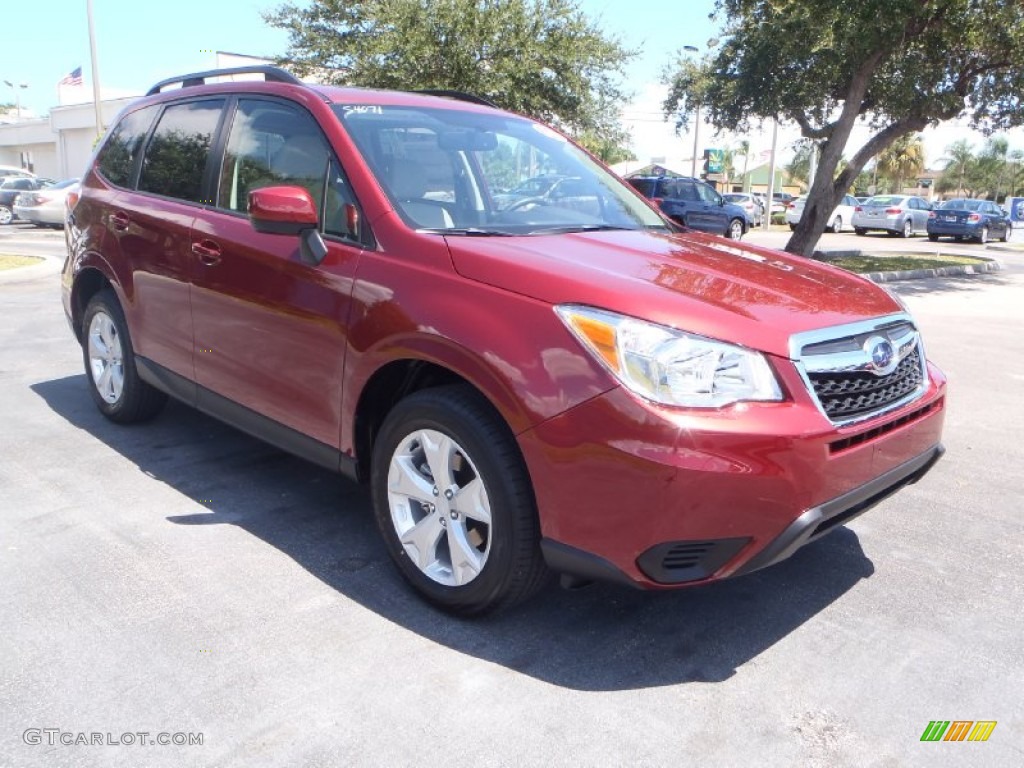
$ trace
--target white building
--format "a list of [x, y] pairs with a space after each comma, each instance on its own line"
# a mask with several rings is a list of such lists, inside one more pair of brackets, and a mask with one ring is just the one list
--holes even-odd
[[[97, 138], [94, 103], [89, 98], [91, 93], [82, 86], [61, 90], [61, 98], [82, 99], [84, 103], [64, 104], [52, 108], [48, 116], [0, 122], [0, 164], [24, 168], [38, 175], [55, 179], [63, 179], [82, 176], [92, 155]], [[109, 126], [124, 107], [143, 94], [104, 99], [101, 103], [102, 127]], [[239, 54], [217, 52], [215, 62], [211, 68], [223, 68], [272, 63], [268, 60]]]

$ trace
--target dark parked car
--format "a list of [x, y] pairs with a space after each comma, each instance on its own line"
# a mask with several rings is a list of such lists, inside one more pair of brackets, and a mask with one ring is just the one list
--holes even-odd
[[1011, 224], [1005, 212], [993, 202], [987, 200], [967, 199], [952, 199], [944, 203], [937, 209], [932, 211], [927, 222], [927, 232], [929, 240], [936, 241], [941, 237], [951, 237], [957, 241], [969, 239], [984, 243], [988, 242], [991, 237], [1007, 241], [1011, 232]]
[[[369, 484], [376, 522], [395, 567], [425, 599], [451, 612], [476, 614], [520, 602], [544, 585], [550, 572], [659, 589], [690, 586], [746, 574], [780, 561], [924, 475], [940, 457], [947, 380], [927, 361], [916, 322], [895, 297], [863, 278], [812, 260], [672, 228], [651, 204], [558, 131], [468, 98], [309, 85], [272, 66], [188, 74], [159, 83], [120, 114], [94, 155], [67, 221], [68, 256], [62, 272], [62, 305], [82, 352], [87, 392], [105, 418], [121, 424], [156, 418], [169, 395], [309, 460]], [[559, 203], [498, 209], [491, 190], [514, 185], [517, 156], [581, 181], [598, 195], [597, 214]], [[264, 74], [266, 81], [206, 82], [244, 72]], [[199, 469], [216, 478], [215, 456]], [[142, 505], [137, 514], [166, 514]]]
[[51, 180], [32, 177], [9, 177], [0, 184], [0, 224], [9, 224], [15, 217], [13, 211], [15, 201], [19, 194], [23, 192], [42, 189], [50, 184]]
[[654, 201], [669, 218], [688, 228], [725, 236], [732, 239], [739, 239], [749, 230], [747, 212], [737, 205], [728, 202], [709, 185], [696, 179], [687, 177], [632, 177], [625, 180], [644, 196]]

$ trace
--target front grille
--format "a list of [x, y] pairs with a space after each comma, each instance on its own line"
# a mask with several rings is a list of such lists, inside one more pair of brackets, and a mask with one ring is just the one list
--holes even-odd
[[893, 373], [886, 376], [878, 376], [870, 372], [835, 373], [810, 373], [809, 377], [815, 393], [827, 416], [834, 421], [841, 421], [880, 411], [910, 395], [920, 388], [923, 382], [923, 369], [919, 346], [905, 357]]

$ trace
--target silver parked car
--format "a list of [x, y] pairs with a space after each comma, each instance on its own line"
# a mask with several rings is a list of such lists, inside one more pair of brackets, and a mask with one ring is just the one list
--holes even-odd
[[760, 227], [762, 223], [764, 214], [764, 203], [753, 194], [745, 193], [725, 193], [722, 196], [725, 201], [739, 206], [746, 212], [748, 221], [748, 227]]
[[852, 221], [856, 235], [863, 235], [872, 230], [883, 230], [894, 236], [910, 237], [918, 232], [925, 233], [931, 206], [927, 201], [920, 197], [901, 195], [876, 195], [855, 208]]

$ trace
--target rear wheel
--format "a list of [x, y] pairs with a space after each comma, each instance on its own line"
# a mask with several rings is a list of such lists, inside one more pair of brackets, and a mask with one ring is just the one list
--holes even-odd
[[900, 236], [904, 238], [908, 238], [912, 237], [914, 233], [913, 225], [912, 220], [908, 219], [904, 221]]
[[859, 227], [855, 227], [854, 229], [855, 235], [860, 236], [864, 236], [867, 234], [867, 230], [864, 228]]
[[523, 459], [506, 424], [483, 397], [466, 385], [453, 385], [418, 391], [399, 402], [386, 417], [374, 446], [371, 481], [376, 520], [389, 553], [406, 580], [427, 600], [446, 611], [462, 615], [482, 614], [523, 601], [543, 585], [548, 573], [539, 548], [540, 533], [533, 492]]
[[743, 222], [739, 219], [732, 219], [730, 222], [725, 234], [730, 239], [737, 240], [741, 239], [744, 232]]
[[791, 231], [795, 231], [797, 227], [797, 225], [793, 223], [789, 223], [789, 225], [788, 225]]
[[1006, 224], [1001, 238], [1000, 238], [1003, 243], [1008, 242], [1010, 238], [1011, 228], [1009, 224]]
[[977, 239], [978, 243], [983, 244], [988, 243], [989, 239], [989, 229], [987, 225], [982, 227], [978, 234]]
[[91, 395], [102, 414], [112, 421], [120, 423], [133, 423], [148, 420], [157, 415], [166, 403], [167, 396], [140, 379], [136, 367], [133, 349], [122, 310], [114, 293], [108, 289], [98, 292], [88, 303], [83, 320], [83, 357]]
[[929, 241], [933, 242], [937, 242], [939, 240], [939, 236], [936, 234], [929, 234], [928, 237]]

